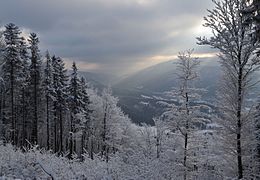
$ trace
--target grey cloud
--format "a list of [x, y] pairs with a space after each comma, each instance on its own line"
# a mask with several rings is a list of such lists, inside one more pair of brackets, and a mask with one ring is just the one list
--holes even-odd
[[[133, 64], [141, 60], [142, 58], [162, 53], [175, 53], [181, 50], [195, 45], [195, 36], [188, 30], [199, 24], [205, 14], [207, 8], [211, 8], [211, 0], [191, 1], [193, 0], [150, 0], [151, 3], [142, 5], [136, 0], [77, 0], [73, 1], [69, 0], [9, 0], [1, 2], [0, 11], [0, 22], [3, 23], [13, 22], [22, 27], [28, 28], [39, 34], [43, 50], [48, 49], [60, 56], [73, 59], [73, 58], [87, 61], [93, 63], [99, 63], [105, 66], [112, 66], [107, 69], [116, 68], [127, 68], [131, 63]], [[178, 35], [170, 36], [174, 32], [179, 32]]]

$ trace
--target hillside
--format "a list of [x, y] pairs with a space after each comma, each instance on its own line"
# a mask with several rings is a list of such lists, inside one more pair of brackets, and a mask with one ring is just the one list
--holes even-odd
[[[178, 85], [178, 81], [176, 77], [176, 65], [175, 61], [169, 61], [167, 62], [161, 63], [143, 70], [121, 81], [113, 86], [114, 95], [119, 97], [119, 104], [122, 108], [130, 117], [135, 123], [140, 123], [144, 122], [149, 124], [153, 124], [152, 118], [161, 114], [165, 110], [157, 102], [160, 100], [168, 101], [164, 95], [164, 92], [170, 90]], [[201, 59], [201, 66], [199, 70], [200, 77], [195, 86], [198, 88], [204, 88], [208, 91], [203, 95], [202, 100], [204, 100], [212, 102], [215, 96], [218, 82], [221, 73], [220, 70], [220, 66], [217, 65], [217, 60], [214, 58], [210, 59]]]

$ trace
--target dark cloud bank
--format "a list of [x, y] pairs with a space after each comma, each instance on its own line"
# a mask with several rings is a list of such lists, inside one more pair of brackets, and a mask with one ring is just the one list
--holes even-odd
[[[179, 51], [194, 47], [196, 43], [195, 37], [202, 32], [198, 29], [202, 22], [203, 17], [207, 14], [206, 9], [211, 8], [212, 4], [211, 0], [202, 0], [198, 1], [186, 0], [72, 0], [1, 0], [0, 13], [0, 19], [1, 25], [12, 22], [29, 31], [34, 31], [40, 35], [42, 50], [48, 49], [52, 52], [67, 59], [81, 61], [81, 64], [86, 63], [86, 68], [95, 69], [105, 71], [124, 73], [128, 72], [129, 66], [133, 70], [141, 67], [135, 67], [141, 61], [147, 61], [150, 57], [160, 55], [171, 55], [175, 54]], [[207, 52], [209, 49], [198, 48], [198, 52]]]

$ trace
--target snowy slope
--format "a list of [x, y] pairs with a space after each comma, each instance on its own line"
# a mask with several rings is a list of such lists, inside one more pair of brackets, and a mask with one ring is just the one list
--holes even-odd
[[94, 161], [90, 160], [83, 163], [76, 162], [70, 161], [66, 158], [58, 157], [56, 155], [48, 153], [44, 153], [37, 151], [32, 150], [26, 153], [21, 152], [20, 150], [16, 150], [10, 145], [4, 146], [0, 144], [0, 180], [23, 179], [56, 179], [60, 180], [83, 179], [109, 179], [107, 172], [106, 164], [102, 161]]

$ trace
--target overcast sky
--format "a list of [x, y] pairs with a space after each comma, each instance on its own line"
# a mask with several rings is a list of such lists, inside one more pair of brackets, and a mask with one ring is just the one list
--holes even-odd
[[1, 0], [0, 9], [0, 21], [1, 25], [12, 22], [24, 29], [25, 33], [31, 32], [35, 32], [39, 35], [41, 43], [41, 49], [44, 53], [48, 48], [50, 52], [62, 57], [66, 60], [68, 65], [74, 60], [79, 64], [81, 70], [89, 70], [99, 72], [105, 72], [117, 74], [127, 74], [157, 63], [175, 58], [178, 52], [187, 49], [194, 48], [197, 54], [201, 56], [210, 56], [211, 49], [204, 47], [197, 47], [195, 37], [209, 34], [209, 30], [202, 27], [203, 20], [203, 16], [207, 15], [206, 9], [212, 9], [212, 4], [211, 0]]

